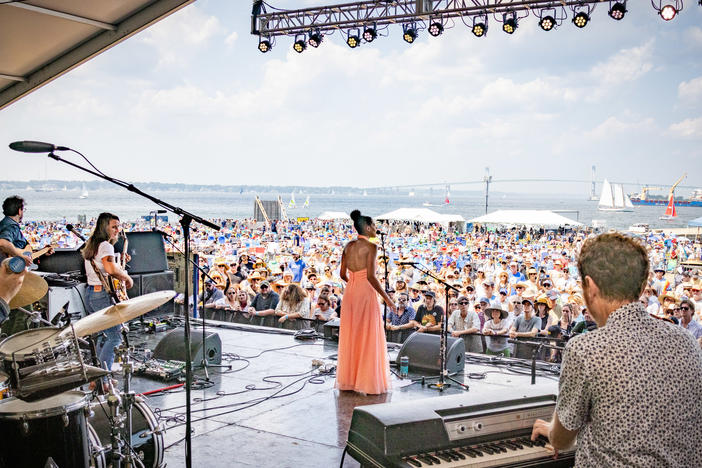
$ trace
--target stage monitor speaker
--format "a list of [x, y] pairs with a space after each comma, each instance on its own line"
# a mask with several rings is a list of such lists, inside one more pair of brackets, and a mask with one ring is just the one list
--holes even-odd
[[48, 291], [46, 296], [40, 300], [46, 311], [45, 319], [52, 321], [67, 302], [69, 304], [68, 311], [71, 316], [72, 321], [76, 321], [86, 315], [85, 305], [86, 295], [86, 283], [78, 283], [73, 286], [49, 286]]
[[[185, 353], [184, 332], [184, 328], [177, 328], [165, 335], [154, 349], [153, 358], [163, 360], [172, 360], [185, 361]], [[206, 332], [204, 351], [208, 365], [221, 364], [222, 352], [221, 339], [217, 333], [210, 332]], [[192, 329], [191, 334], [191, 356], [193, 366], [200, 366], [203, 359], [203, 339], [201, 330], [196, 329]]]
[[[440, 372], [440, 336], [432, 334], [422, 333], [415, 332], [405, 341], [399, 351], [396, 361], [399, 364], [401, 357], [406, 356], [409, 358], [409, 369], [412, 371], [438, 373]], [[465, 342], [462, 338], [447, 337], [447, 369], [450, 373], [454, 373], [462, 371], [465, 365]]]
[[63, 274], [68, 272], [77, 271], [84, 276], [85, 274], [84, 260], [79, 250], [75, 249], [66, 249], [60, 248], [55, 250], [54, 254], [40, 257], [36, 262], [38, 266], [38, 271]]
[[339, 318], [335, 318], [330, 320], [324, 324], [324, 339], [332, 339], [338, 342], [339, 336], [339, 332], [340, 320]]
[[[167, 270], [168, 268], [163, 237], [160, 233], [148, 231], [143, 232], [131, 232], [127, 233], [128, 245], [128, 249], [131, 259], [127, 266], [128, 274], [138, 274], [159, 272]], [[121, 252], [123, 241], [120, 239], [115, 245], [115, 252]]]
[[[154, 292], [168, 290], [175, 290], [175, 276], [174, 272], [169, 270], [161, 272], [145, 274], [140, 275], [141, 279], [141, 293], [142, 295]], [[146, 316], [153, 316], [172, 315], [174, 312], [174, 301], [172, 298], [170, 301], [155, 309], [147, 313]]]

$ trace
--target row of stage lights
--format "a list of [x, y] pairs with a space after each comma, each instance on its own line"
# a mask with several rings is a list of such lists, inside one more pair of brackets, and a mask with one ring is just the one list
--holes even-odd
[[[357, 48], [362, 42], [371, 43], [378, 37], [378, 30], [374, 24], [365, 26], [362, 33], [360, 28], [351, 29], [347, 33], [346, 44], [351, 48]], [[562, 15], [558, 16], [558, 8], [542, 9], [537, 15], [539, 19], [539, 26], [545, 31], [553, 30], [566, 19], [565, 10]], [[304, 52], [308, 44], [316, 49], [322, 43], [324, 36], [319, 29], [306, 34], [296, 34], [293, 50], [298, 53]], [[683, 0], [676, 0], [663, 6], [660, 1], [651, 0], [653, 6], [664, 21], [671, 21], [683, 7]], [[579, 28], [585, 28], [590, 21], [593, 7], [587, 4], [573, 6], [573, 15], [572, 23]], [[527, 11], [522, 17], [515, 11], [504, 12], [501, 20], [495, 19], [502, 24], [502, 30], [508, 34], [513, 34], [518, 27], [520, 19], [529, 15]], [[472, 33], [477, 37], [484, 37], [488, 30], [488, 14], [474, 16], [471, 29]], [[622, 1], [610, 1], [610, 6], [608, 14], [612, 19], [619, 21], [625, 17], [627, 0]], [[412, 44], [417, 39], [419, 30], [415, 22], [403, 24], [403, 38], [405, 42]], [[427, 30], [432, 37], [439, 37], [444, 31], [444, 26], [441, 21], [431, 21]], [[259, 37], [259, 51], [263, 53], [269, 52], [273, 47], [272, 38]], [[702, 0], [698, 0], [698, 4], [702, 6]]]

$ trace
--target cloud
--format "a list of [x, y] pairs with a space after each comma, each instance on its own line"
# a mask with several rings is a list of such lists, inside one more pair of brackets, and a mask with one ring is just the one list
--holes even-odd
[[686, 38], [687, 36], [688, 41], [695, 45], [702, 46], [702, 28], [695, 26], [694, 27], [688, 28], [685, 32]]
[[592, 67], [590, 74], [592, 78], [606, 85], [615, 85], [637, 80], [650, 71], [653, 67], [652, 58], [652, 54], [654, 39], [651, 39], [644, 44], [638, 47], [623, 49], [610, 57], [607, 61], [598, 63]]
[[237, 40], [239, 36], [238, 37], [238, 32], [234, 31], [232, 33], [227, 36], [225, 40], [225, 44], [228, 46], [232, 46]]
[[158, 66], [175, 65], [182, 66], [187, 65], [191, 58], [200, 50], [208, 44], [209, 40], [216, 36], [224, 33], [224, 29], [217, 17], [205, 14], [195, 6], [191, 5], [179, 11], [148, 29], [140, 38], [141, 42], [155, 48], [159, 56]]
[[604, 140], [623, 133], [640, 132], [646, 130], [651, 130], [655, 128], [654, 120], [651, 117], [640, 120], [636, 120], [632, 117], [621, 120], [613, 115], [606, 119], [606, 120], [590, 131], [586, 132], [587, 137], [595, 139]]
[[694, 118], [686, 119], [680, 122], [670, 125], [669, 130], [674, 135], [687, 138], [702, 138], [702, 117]]
[[694, 101], [702, 97], [702, 76], [686, 82], [681, 82], [678, 88], [678, 96], [680, 100], [687, 101]]

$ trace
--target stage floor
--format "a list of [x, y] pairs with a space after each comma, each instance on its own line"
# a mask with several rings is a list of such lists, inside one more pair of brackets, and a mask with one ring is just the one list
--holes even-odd
[[[219, 333], [225, 358], [237, 356], [247, 359], [222, 360], [232, 366], [232, 372], [210, 369], [211, 388], [192, 391], [192, 458], [194, 467], [339, 467], [354, 407], [363, 405], [420, 399], [463, 393], [468, 405], [473, 395], [487, 393], [495, 396], [518, 395], [521, 388], [531, 388], [529, 374], [515, 374], [496, 366], [467, 364], [464, 375], [456, 376], [471, 388], [466, 392], [453, 385], [442, 393], [417, 383], [408, 385], [393, 375], [394, 391], [383, 396], [367, 396], [334, 390], [334, 376], [316, 376], [311, 373], [313, 358], [333, 365], [337, 347], [335, 342], [326, 340], [300, 341], [287, 334], [261, 332], [262, 328], [243, 325], [226, 324], [240, 329], [211, 328], [208, 321], [208, 331]], [[163, 418], [168, 418], [164, 437], [166, 446], [165, 459], [169, 468], [185, 467], [184, 419], [185, 409], [185, 391], [181, 389], [148, 397], [147, 402], [151, 409]], [[165, 387], [171, 384], [149, 378], [134, 377], [133, 388], [138, 393]], [[143, 343], [152, 351], [167, 332], [132, 337], [132, 345]], [[557, 377], [537, 377], [537, 384], [544, 393], [557, 394]], [[347, 456], [343, 467], [358, 467], [359, 463]], [[193, 327], [192, 334], [202, 333], [201, 327]], [[202, 378], [205, 373], [196, 369], [195, 375]], [[390, 355], [393, 361], [397, 351], [391, 350]], [[484, 378], [474, 379], [478, 374], [484, 374]], [[410, 374], [413, 379], [422, 376]]]

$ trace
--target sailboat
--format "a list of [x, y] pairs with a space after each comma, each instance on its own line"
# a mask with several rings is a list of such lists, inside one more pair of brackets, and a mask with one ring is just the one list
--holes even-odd
[[661, 220], [668, 220], [666, 221], [674, 220], [677, 216], [677, 214], [674, 199], [674, 193], [670, 193], [669, 199], [667, 207], [664, 215], [659, 218]]
[[310, 202], [310, 197], [308, 194], [303, 205], [303, 208], [309, 208]]
[[363, 195], [364, 197], [368, 196], [368, 194], [366, 190], [363, 191]]
[[294, 209], [297, 207], [294, 195], [294, 190], [291, 194], [291, 198], [288, 204], [288, 209]]
[[449, 198], [450, 194], [449, 186], [447, 184], [446, 189], [446, 193], [444, 203], [446, 205], [450, 204]]
[[624, 212], [633, 212], [633, 205], [628, 196], [624, 192], [621, 184], [610, 184], [606, 178], [603, 183], [603, 186], [598, 207], [599, 211]]
[[82, 191], [79, 197], [80, 199], [84, 199], [88, 198], [88, 192], [86, 187], [85, 184], [83, 184], [82, 189]]
[[413, 190], [409, 192], [408, 196], [410, 197], [414, 197], [415, 195], [415, 194], [414, 190]]

